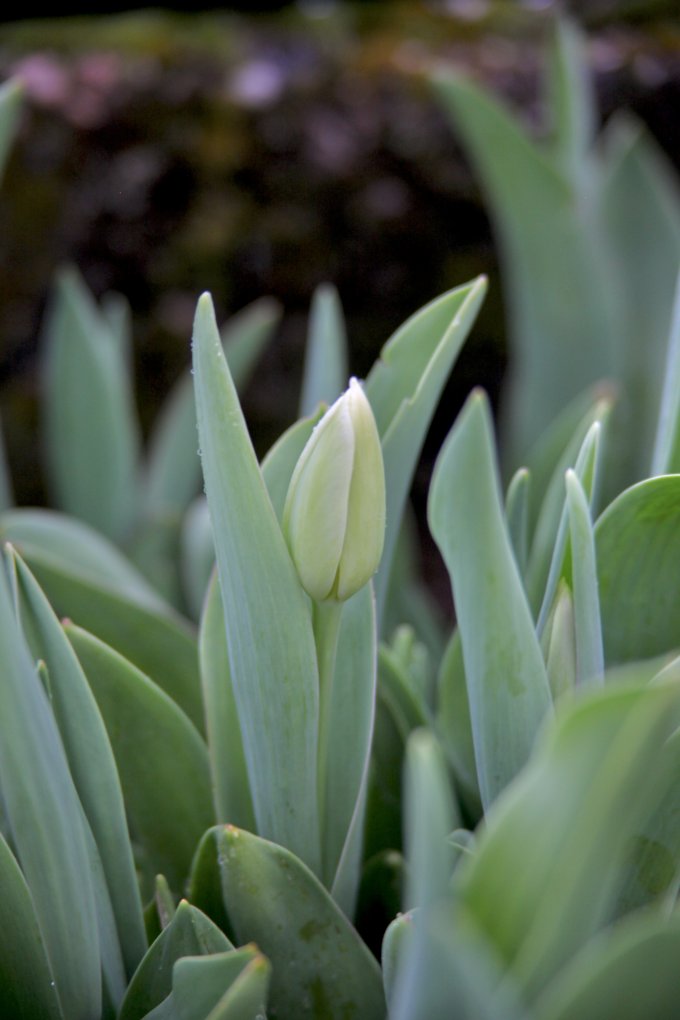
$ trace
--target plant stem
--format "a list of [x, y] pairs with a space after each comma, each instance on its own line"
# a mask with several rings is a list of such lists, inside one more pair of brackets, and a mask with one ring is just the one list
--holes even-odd
[[329, 734], [331, 723], [331, 707], [338, 640], [343, 603], [333, 601], [315, 602], [313, 622], [319, 673], [319, 729], [317, 762], [319, 818], [323, 829], [324, 819]]

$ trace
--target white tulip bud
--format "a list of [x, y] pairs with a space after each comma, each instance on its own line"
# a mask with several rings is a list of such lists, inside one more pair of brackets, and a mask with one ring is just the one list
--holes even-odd
[[283, 529], [303, 587], [317, 601], [330, 600], [344, 601], [361, 588], [377, 570], [383, 549], [385, 525], [385, 481], [380, 439], [370, 405], [358, 381], [352, 377], [348, 390], [331, 406], [315, 428], [300, 457], [291, 478], [283, 514]]

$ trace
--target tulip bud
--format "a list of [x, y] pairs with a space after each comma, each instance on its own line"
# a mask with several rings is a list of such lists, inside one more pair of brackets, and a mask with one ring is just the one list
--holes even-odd
[[360, 589], [377, 570], [383, 548], [385, 524], [385, 479], [380, 440], [371, 408], [358, 381], [352, 378], [348, 389], [329, 409], [315, 428], [300, 457], [291, 478], [283, 514], [283, 527], [292, 557], [304, 588], [316, 601], [331, 600], [343, 601]]

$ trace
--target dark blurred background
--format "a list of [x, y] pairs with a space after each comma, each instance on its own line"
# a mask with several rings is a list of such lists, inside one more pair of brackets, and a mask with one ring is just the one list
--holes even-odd
[[29, 2], [0, 22], [0, 80], [19, 75], [27, 92], [22, 122], [0, 193], [0, 405], [19, 502], [42, 502], [45, 497], [38, 449], [39, 335], [50, 284], [59, 264], [75, 263], [97, 297], [112, 289], [126, 295], [133, 311], [136, 385], [141, 419], [146, 430], [169, 386], [188, 362], [191, 323], [197, 295], [211, 289], [221, 321], [260, 295], [274, 295], [284, 305], [284, 322], [245, 398], [245, 410], [260, 454], [295, 417], [308, 306], [315, 285], [330, 279], [338, 287], [348, 320], [352, 372], [364, 376], [387, 336], [412, 312], [444, 290], [485, 271], [491, 277], [491, 292], [434, 422], [414, 490], [415, 507], [422, 512], [432, 461], [467, 391], [480, 382], [497, 399], [506, 359], [502, 299], [491, 232], [477, 184], [427, 84], [426, 71], [437, 60], [468, 72], [515, 106], [537, 133], [544, 129], [538, 97], [544, 44], [558, 10], [571, 12], [587, 31], [589, 60], [602, 121], [623, 105], [641, 117], [679, 170], [680, 33], [676, 1], [555, 3], [476, 0], [347, 4], [311, 1], [297, 4], [251, 3], [218, 8], [145, 10], [109, 3], [100, 16], [87, 15], [84, 4], [65, 5], [59, 19], [40, 20]]

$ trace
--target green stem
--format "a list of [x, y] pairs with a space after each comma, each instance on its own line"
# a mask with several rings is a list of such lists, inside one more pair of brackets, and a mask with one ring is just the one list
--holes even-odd
[[322, 827], [322, 845], [324, 822], [325, 799], [328, 765], [328, 746], [331, 721], [331, 709], [336, 657], [343, 603], [333, 601], [315, 602], [313, 622], [319, 673], [319, 727], [317, 763], [319, 816]]

